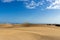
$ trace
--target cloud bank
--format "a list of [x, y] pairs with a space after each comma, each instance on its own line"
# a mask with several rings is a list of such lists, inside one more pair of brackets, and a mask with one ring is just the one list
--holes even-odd
[[60, 9], [60, 0], [55, 0], [56, 1], [52, 2], [52, 4], [49, 4], [51, 5], [46, 8], [48, 9]]
[[19, 1], [30, 1], [28, 0], [1, 0], [1, 2], [5, 2], [3, 3], [7, 2], [10, 3], [8, 2]]
[[[26, 8], [30, 9], [34, 9], [40, 6], [43, 6], [44, 2], [45, 4], [46, 2], [45, 3], [44, 0], [40, 1], [37, 2], [37, 3], [33, 0], [1, 0], [1, 2], [6, 3], [6, 2], [9, 3], [15, 1], [19, 2], [17, 1], [23, 1], [25, 5]], [[60, 9], [60, 0], [45, 0], [46, 1], [50, 3], [50, 5], [45, 7], [47, 8], [45, 9]], [[30, 1], [30, 2], [29, 3], [29, 1]], [[46, 5], [47, 5], [48, 4], [46, 4]]]
[[15, 0], [1, 0], [1, 2], [5, 3], [6, 2], [11, 2]]
[[[48, 6], [46, 6], [46, 9], [60, 9], [60, 0], [45, 0], [51, 4]], [[40, 2], [40, 1], [37, 3], [33, 1], [31, 1], [31, 3], [26, 6], [27, 8], [32, 9], [36, 8], [38, 6], [42, 6], [44, 3], [44, 0], [42, 0], [43, 2]], [[46, 5], [47, 5], [47, 4], [46, 3]]]

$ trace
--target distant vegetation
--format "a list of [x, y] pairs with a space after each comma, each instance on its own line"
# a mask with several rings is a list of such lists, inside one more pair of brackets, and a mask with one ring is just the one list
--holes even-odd
[[22, 24], [0, 24], [0, 28], [14, 28], [25, 27], [60, 27], [60, 24], [36, 24], [28, 23], [24, 23]]
[[60, 27], [60, 24], [55, 24], [55, 26]]
[[34, 24], [30, 23], [24, 23], [23, 25], [22, 23], [23, 27], [29, 27]]
[[53, 25], [57, 27], [60, 27], [60, 24], [46, 24], [49, 25]]

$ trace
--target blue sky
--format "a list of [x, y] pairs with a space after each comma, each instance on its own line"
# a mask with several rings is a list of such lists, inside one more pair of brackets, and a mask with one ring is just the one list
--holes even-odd
[[27, 22], [34, 23], [55, 23], [60, 24], [60, 0], [0, 0], [0, 22], [4, 22], [9, 23], [7, 22], [16, 23], [23, 23]]

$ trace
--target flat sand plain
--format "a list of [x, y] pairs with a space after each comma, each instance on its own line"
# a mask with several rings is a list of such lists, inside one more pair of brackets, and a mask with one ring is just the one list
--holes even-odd
[[[26, 25], [23, 25], [23, 28], [21, 24], [14, 24], [16, 25], [10, 24], [0, 24], [0, 40], [60, 40], [60, 27], [58, 27], [54, 25], [45, 25], [47, 24], [43, 25], [45, 24], [41, 25], [29, 25], [29, 27], [27, 26], [26, 28]], [[24, 26], [25, 26], [25, 27], [24, 28]]]

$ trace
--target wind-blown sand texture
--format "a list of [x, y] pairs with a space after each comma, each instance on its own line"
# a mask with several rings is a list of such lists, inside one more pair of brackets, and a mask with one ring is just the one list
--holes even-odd
[[[21, 24], [15, 24], [13, 25], [13, 24], [0, 24], [0, 40], [60, 40], [60, 28], [54, 25], [45, 25], [43, 24], [43, 25], [28, 25], [28, 26], [27, 25], [24, 25], [23, 24], [21, 25]], [[22, 27], [23, 26], [23, 27]], [[25, 27], [24, 27], [25, 26]], [[26, 26], [27, 26], [27, 27]], [[29, 26], [29, 27], [28, 26]]]

